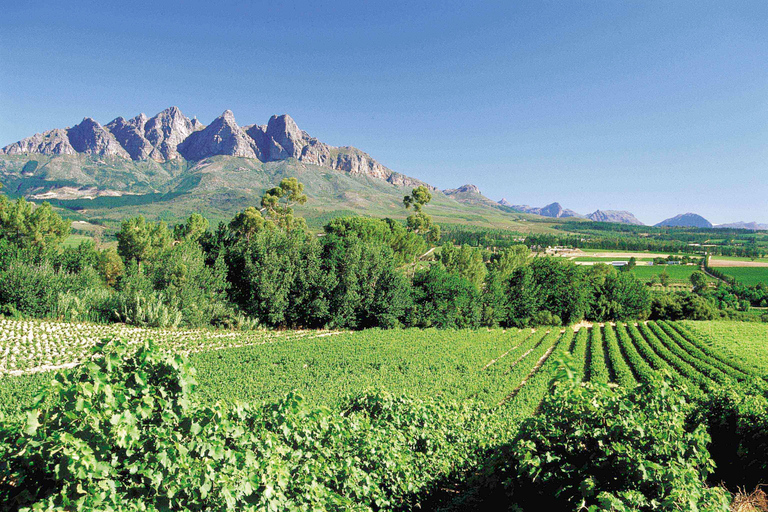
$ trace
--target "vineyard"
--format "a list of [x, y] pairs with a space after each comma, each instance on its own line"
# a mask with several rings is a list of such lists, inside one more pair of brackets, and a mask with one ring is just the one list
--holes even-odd
[[563, 358], [570, 358], [580, 380], [625, 386], [648, 381], [660, 373], [676, 384], [684, 384], [692, 390], [706, 390], [714, 385], [760, 377], [764, 372], [765, 346], [757, 345], [749, 354], [732, 355], [712, 344], [714, 336], [698, 332], [695, 323], [663, 322], [595, 325], [578, 329], [566, 328], [467, 330], [370, 330], [354, 332], [300, 331], [238, 333], [223, 331], [182, 331], [34, 321], [0, 320], [0, 371], [10, 377], [0, 384], [0, 397], [12, 395], [0, 407], [21, 407], [49, 378], [45, 370], [72, 367], [86, 359], [92, 346], [103, 337], [116, 336], [134, 343], [150, 338], [166, 352], [189, 354], [190, 362], [197, 370], [201, 396], [209, 403], [220, 401], [263, 401], [279, 399], [292, 389], [313, 402], [334, 406], [351, 394], [372, 389], [415, 396], [478, 401], [516, 422], [530, 416], [537, 408]]

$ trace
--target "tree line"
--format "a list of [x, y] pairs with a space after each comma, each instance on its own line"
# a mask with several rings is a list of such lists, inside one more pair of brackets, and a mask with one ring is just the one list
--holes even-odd
[[22, 198], [12, 202], [0, 195], [0, 313], [5, 314], [156, 326], [216, 326], [245, 329], [252, 326], [359, 329], [404, 327], [475, 328], [482, 326], [518, 326], [568, 324], [584, 320], [600, 321], [666, 318], [657, 297], [630, 272], [620, 272], [607, 265], [579, 266], [563, 258], [536, 257], [524, 243], [490, 249], [448, 242], [435, 247], [441, 231], [426, 212], [432, 196], [426, 187], [417, 187], [403, 202], [413, 212], [405, 222], [356, 216], [332, 219], [319, 236], [308, 231], [304, 219], [294, 214], [292, 206], [306, 201], [302, 183], [291, 177], [265, 193], [260, 205], [246, 208], [229, 221], [212, 228], [204, 217], [196, 213], [174, 227], [138, 216], [124, 221], [117, 235], [117, 247], [97, 248], [89, 241], [72, 248], [62, 246], [70, 227], [47, 203], [34, 208]]

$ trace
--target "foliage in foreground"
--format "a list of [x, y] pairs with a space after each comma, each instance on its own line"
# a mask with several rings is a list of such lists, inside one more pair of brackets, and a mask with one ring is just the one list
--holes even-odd
[[277, 403], [263, 406], [201, 407], [195, 402], [195, 372], [181, 356], [167, 356], [148, 343], [135, 352], [123, 342], [110, 342], [95, 348], [92, 360], [70, 373], [57, 375], [49, 391], [39, 396], [35, 406], [18, 417], [4, 418], [0, 427], [0, 500], [6, 510], [406, 510], [410, 510], [443, 479], [473, 463], [489, 421], [474, 406], [422, 401], [380, 393], [352, 397], [341, 410], [310, 406], [293, 393]]
[[492, 496], [528, 510], [568, 510], [665, 511], [728, 511], [728, 495], [720, 489], [706, 486], [706, 479], [715, 467], [707, 449], [710, 438], [703, 423], [691, 425], [688, 420], [692, 407], [681, 392], [672, 388], [662, 380], [614, 391], [605, 385], [581, 384], [572, 378], [560, 381], [543, 401], [538, 415], [525, 421], [512, 445], [499, 451], [483, 473], [478, 486], [484, 496]]

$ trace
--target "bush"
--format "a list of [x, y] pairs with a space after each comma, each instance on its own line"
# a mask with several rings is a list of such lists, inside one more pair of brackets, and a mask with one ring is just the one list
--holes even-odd
[[503, 485], [508, 500], [526, 509], [530, 506], [538, 510], [578, 510], [593, 506], [600, 510], [676, 511], [681, 510], [728, 511], [728, 503], [724, 491], [706, 487], [705, 480], [715, 467], [707, 450], [709, 439], [705, 424], [689, 425], [687, 420], [691, 407], [682, 394], [663, 381], [613, 391], [605, 385], [583, 384], [572, 379], [560, 381], [543, 401], [540, 414], [525, 421], [515, 442], [499, 459], [492, 473], [496, 477], [507, 475]]
[[714, 482], [723, 482], [734, 491], [740, 488], [751, 489], [760, 484], [765, 484], [768, 473], [768, 393], [764, 384], [759, 381], [751, 384], [735, 384], [711, 390], [703, 399], [697, 410], [696, 419], [708, 423], [712, 441], [709, 449], [716, 464], [716, 469], [711, 479]]
[[416, 326], [423, 327], [454, 328], [477, 328], [480, 324], [482, 308], [479, 292], [473, 284], [464, 278], [447, 272], [440, 263], [433, 265], [428, 269], [416, 273], [413, 280], [413, 288], [414, 304], [411, 323]]
[[0, 305], [11, 307], [20, 314], [38, 317], [52, 316], [56, 308], [59, 292], [63, 290], [63, 284], [62, 273], [56, 272], [50, 264], [30, 265], [18, 260], [12, 260], [6, 269], [0, 270]]

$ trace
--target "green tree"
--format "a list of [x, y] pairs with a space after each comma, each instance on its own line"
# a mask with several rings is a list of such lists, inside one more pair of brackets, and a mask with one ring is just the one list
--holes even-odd
[[666, 267], [659, 275], [658, 273], [659, 279], [659, 281], [662, 286], [666, 288], [668, 285], [670, 280], [670, 276], [666, 269]]
[[456, 328], [475, 328], [480, 325], [482, 309], [482, 305], [477, 288], [465, 278], [447, 272], [441, 263], [430, 265], [430, 268], [416, 273], [413, 280], [414, 309], [411, 322], [415, 325], [421, 327]]
[[690, 277], [690, 281], [693, 286], [694, 292], [700, 292], [706, 289], [707, 285], [707, 278], [705, 273], [701, 271], [694, 271]]
[[115, 286], [118, 280], [124, 273], [125, 267], [123, 261], [117, 251], [114, 247], [110, 247], [103, 250], [99, 253], [97, 265], [96, 266], [97, 270], [104, 280], [104, 282], [110, 286]]
[[[236, 215], [230, 222], [228, 226], [229, 230], [235, 234], [237, 238], [242, 238], [248, 241], [265, 226], [265, 220], [259, 211], [254, 207], [248, 207]], [[270, 226], [274, 228], [274, 224], [270, 222]]]
[[209, 223], [207, 219], [198, 213], [192, 213], [183, 224], [178, 224], [174, 226], [173, 235], [174, 239], [178, 241], [188, 241], [197, 242], [209, 228]]
[[296, 217], [292, 207], [297, 204], [301, 205], [305, 204], [307, 200], [307, 196], [304, 192], [304, 185], [294, 177], [283, 179], [278, 186], [266, 191], [261, 200], [261, 205], [266, 217], [273, 222], [278, 227], [289, 231], [295, 229], [306, 230], [306, 221], [301, 217]]
[[144, 262], [154, 258], [171, 245], [171, 235], [164, 222], [147, 222], [143, 216], [139, 216], [122, 221], [120, 232], [116, 235], [118, 242], [118, 253], [126, 263], [134, 261], [140, 265]]
[[439, 260], [445, 267], [448, 272], [462, 276], [473, 284], [479, 290], [480, 290], [487, 274], [487, 269], [483, 259], [482, 251], [478, 248], [472, 247], [467, 245], [455, 246], [450, 241], [440, 247]]
[[413, 209], [415, 213], [407, 217], [406, 221], [408, 229], [424, 237], [427, 242], [432, 243], [437, 243], [440, 239], [440, 229], [439, 225], [433, 223], [431, 216], [423, 212], [423, 207], [431, 201], [432, 196], [427, 187], [422, 184], [412, 190], [411, 195], [406, 195], [402, 201], [406, 209]]
[[398, 264], [413, 262], [418, 256], [424, 253], [426, 246], [424, 239], [406, 228], [402, 223], [391, 219], [380, 219], [357, 216], [343, 217], [334, 219], [325, 226], [324, 230], [327, 235], [334, 235], [344, 238], [355, 237], [366, 243], [381, 243], [390, 247], [394, 253], [395, 258]]
[[4, 195], [0, 195], [0, 240], [7, 240], [18, 248], [32, 248], [42, 251], [55, 248], [69, 235], [71, 221], [62, 219], [60, 215], [55, 212], [49, 203], [45, 202], [38, 206], [26, 201], [23, 197], [11, 202]]

